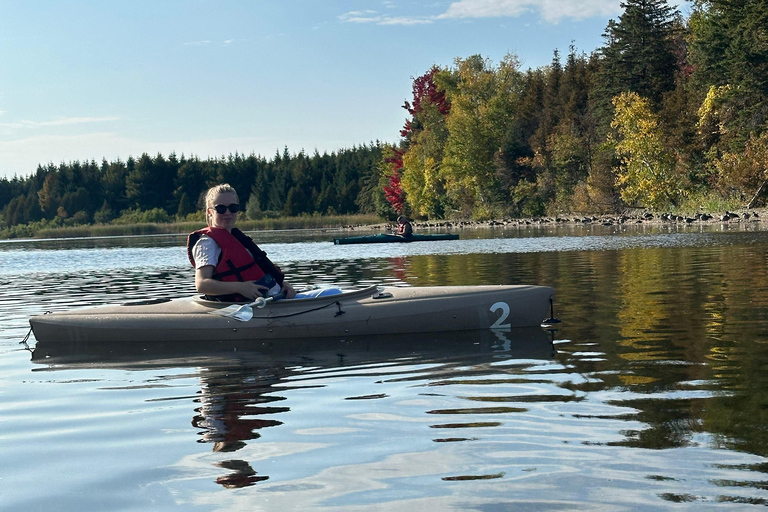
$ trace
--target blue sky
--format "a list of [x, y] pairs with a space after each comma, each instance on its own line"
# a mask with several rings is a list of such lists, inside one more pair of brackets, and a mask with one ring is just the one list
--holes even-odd
[[396, 142], [406, 117], [403, 102], [411, 99], [412, 80], [434, 66], [451, 66], [455, 59], [479, 54], [497, 64], [508, 52], [518, 55], [524, 69], [548, 65], [556, 48], [565, 56], [572, 41], [579, 51], [589, 53], [603, 43], [602, 34], [609, 19], [620, 15], [620, 0], [465, 0], [426, 2], [391, 0], [279, 0], [130, 0], [0, 0], [0, 177], [29, 176], [40, 164], [135, 157], [148, 153], [196, 155], [203, 159], [236, 153], [261, 155], [270, 158], [287, 146], [290, 152], [329, 152], [375, 141]]

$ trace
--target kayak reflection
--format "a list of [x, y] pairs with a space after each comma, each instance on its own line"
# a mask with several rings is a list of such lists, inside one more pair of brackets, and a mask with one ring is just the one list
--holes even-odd
[[163, 342], [136, 340], [130, 342], [80, 341], [38, 341], [32, 351], [32, 362], [59, 367], [75, 367], [82, 364], [115, 367], [142, 367], [227, 366], [233, 363], [244, 364], [266, 364], [271, 361], [289, 364], [308, 363], [332, 367], [343, 365], [384, 361], [389, 359], [419, 355], [439, 358], [467, 354], [490, 354], [503, 350], [513, 357], [550, 358], [553, 350], [550, 332], [540, 327], [524, 327], [502, 331], [493, 329], [428, 333], [287, 339], [260, 341], [247, 340], [171, 341]]
[[[297, 374], [303, 375], [305, 387], [325, 386], [322, 375], [314, 378], [298, 369], [355, 371], [365, 366], [367, 372], [391, 372], [394, 364], [428, 365], [431, 369], [418, 378], [436, 379], [464, 372], [468, 366], [483, 366], [500, 360], [521, 359], [551, 359], [555, 356], [551, 333], [540, 328], [520, 328], [504, 332], [488, 330], [414, 335], [303, 339], [272, 342], [145, 343], [138, 341], [131, 343], [38, 342], [32, 353], [32, 360], [49, 370], [103, 367], [127, 369], [195, 367], [200, 387], [191, 423], [198, 431], [197, 442], [209, 445], [212, 452], [224, 456], [212, 464], [228, 472], [214, 480], [226, 488], [248, 487], [270, 478], [247, 455], [254, 452], [243, 448], [263, 437], [275, 441], [266, 432], [269, 428], [291, 423], [291, 408], [285, 405], [287, 396], [301, 387], [296, 381]], [[347, 399], [360, 400], [367, 397], [354, 396]]]

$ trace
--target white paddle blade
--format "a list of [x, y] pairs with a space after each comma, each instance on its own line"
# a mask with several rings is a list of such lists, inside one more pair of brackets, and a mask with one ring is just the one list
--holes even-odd
[[253, 307], [262, 308], [265, 306], [268, 299], [261, 297], [251, 303], [240, 305], [235, 304], [219, 309], [211, 311], [210, 314], [231, 318], [241, 321], [249, 321], [253, 316]]

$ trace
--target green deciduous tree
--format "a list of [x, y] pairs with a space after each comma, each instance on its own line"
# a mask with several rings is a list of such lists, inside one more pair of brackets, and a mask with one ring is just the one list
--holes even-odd
[[448, 134], [440, 174], [443, 178], [449, 200], [461, 211], [482, 216], [491, 215], [502, 203], [505, 195], [499, 184], [499, 169], [503, 160], [502, 155], [508, 126], [513, 123], [523, 83], [517, 58], [509, 54], [495, 70], [489, 62], [478, 55], [456, 61], [456, 68], [445, 80], [448, 98], [451, 102], [451, 112], [447, 120]]

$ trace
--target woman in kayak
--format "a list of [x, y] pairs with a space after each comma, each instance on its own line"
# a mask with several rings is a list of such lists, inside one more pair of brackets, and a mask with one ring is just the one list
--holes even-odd
[[295, 290], [284, 278], [284, 274], [267, 258], [266, 253], [259, 249], [252, 239], [234, 227], [240, 210], [239, 199], [235, 189], [226, 183], [209, 189], [205, 198], [205, 212], [208, 227], [190, 234], [188, 238], [187, 249], [189, 258], [196, 270], [195, 283], [197, 291], [211, 297], [226, 301], [250, 301], [263, 296], [273, 296], [284, 294], [286, 298], [293, 298], [296, 294]]
[[406, 217], [402, 216], [398, 216], [398, 226], [397, 235], [405, 237], [410, 237], [413, 233], [413, 229], [411, 224]]

